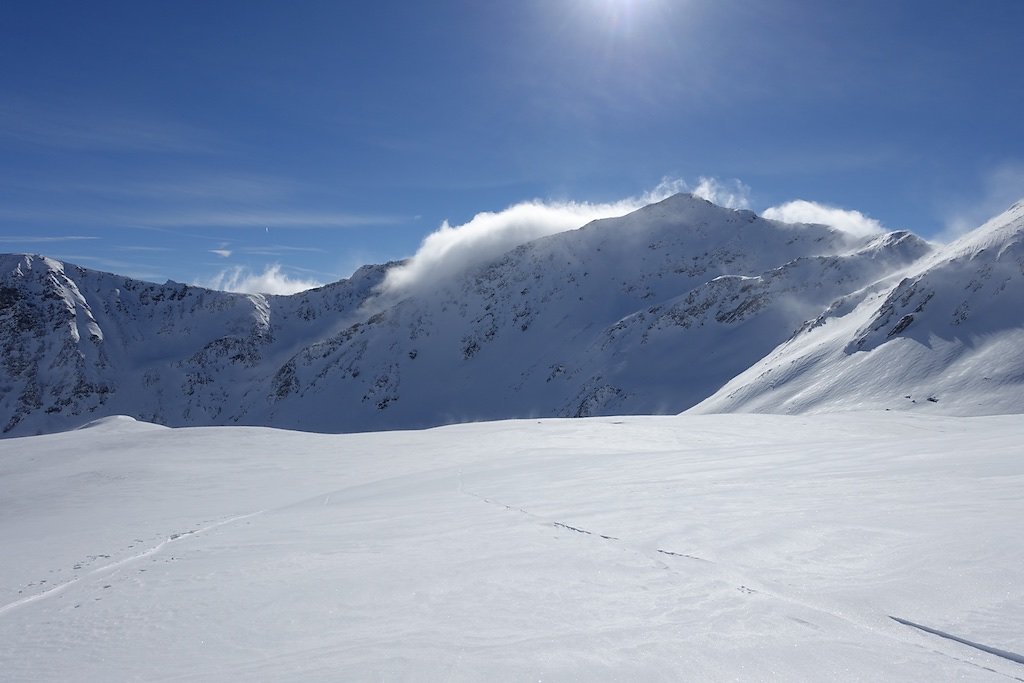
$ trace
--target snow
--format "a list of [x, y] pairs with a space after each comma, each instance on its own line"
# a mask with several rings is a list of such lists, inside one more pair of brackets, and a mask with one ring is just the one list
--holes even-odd
[[102, 416], [121, 413], [171, 426], [254, 425], [327, 432], [419, 428], [449, 423], [517, 417], [676, 413], [693, 406], [758, 361], [836, 299], [903, 270], [931, 251], [931, 246], [906, 232], [859, 239], [824, 225], [789, 225], [680, 194], [621, 217], [602, 220], [523, 244], [485, 263], [457, 268], [416, 287], [381, 294], [397, 264], [366, 267], [345, 281], [292, 296], [237, 295], [174, 284], [155, 285], [25, 256], [0, 257], [0, 386], [0, 435], [21, 436], [70, 429]]
[[1020, 680], [1024, 642], [1024, 545], [1018, 542], [1024, 511], [1024, 421], [1021, 416], [961, 417], [862, 412], [812, 416], [716, 415], [529, 420], [459, 425], [418, 432], [322, 435], [249, 427], [164, 428], [124, 418], [104, 419], [83, 431], [0, 440], [0, 680], [866, 680]]
[[[1024, 680], [1024, 496], [1024, 202], [944, 248], [903, 232], [856, 238], [819, 225], [786, 225], [680, 194], [631, 214], [523, 244], [490, 262], [395, 300], [379, 296], [391, 264], [361, 268], [351, 279], [289, 297], [230, 294], [177, 284], [147, 284], [39, 257], [0, 255], [0, 429], [0, 499], [0, 680], [1007, 680]], [[324, 431], [395, 429], [491, 417], [582, 416], [464, 424], [429, 430], [330, 435], [228, 425], [273, 425]], [[611, 417], [617, 413], [674, 412], [698, 404], [682, 416]]]
[[1024, 410], [1024, 227], [1024, 206], [1016, 205], [971, 233], [923, 258], [906, 270], [840, 299], [823, 314], [693, 408], [692, 412], [733, 412], [740, 411], [801, 413], [871, 409], [908, 410], [957, 415], [1018, 413]]

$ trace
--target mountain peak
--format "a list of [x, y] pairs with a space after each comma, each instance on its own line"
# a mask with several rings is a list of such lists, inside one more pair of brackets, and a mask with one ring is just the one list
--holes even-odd
[[690, 192], [679, 192], [669, 196], [662, 200], [649, 206], [665, 205], [670, 206], [684, 204], [713, 204], [713, 203]]
[[[948, 245], [942, 252], [949, 258], [968, 256], [990, 249], [1002, 250], [1010, 245], [1024, 243], [1024, 199], [1015, 203], [1006, 210], [992, 218], [979, 227], [967, 233]], [[941, 256], [937, 252], [936, 259]]]
[[675, 211], [682, 211], [695, 209], [715, 209], [721, 211], [729, 212], [746, 211], [742, 209], [734, 209], [717, 204], [705, 198], [689, 192], [680, 192], [638, 210], [642, 211], [659, 208], [668, 209]]
[[57, 260], [42, 255], [25, 253], [8, 253], [0, 255], [0, 268], [5, 272], [11, 272], [15, 271], [23, 273], [27, 273], [37, 269], [63, 271], [63, 263]]

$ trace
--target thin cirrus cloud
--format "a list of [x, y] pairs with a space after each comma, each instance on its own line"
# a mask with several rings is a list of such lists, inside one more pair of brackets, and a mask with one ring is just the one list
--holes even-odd
[[114, 250], [131, 252], [154, 253], [162, 253], [172, 251], [170, 247], [153, 246], [145, 245], [118, 245], [113, 247]]
[[218, 145], [212, 134], [194, 127], [153, 117], [69, 106], [46, 105], [36, 102], [7, 100], [0, 103], [0, 137], [37, 146], [83, 151], [179, 153], [209, 153], [216, 150]]
[[256, 229], [277, 228], [281, 229], [302, 228], [316, 228], [320, 229], [402, 225], [414, 221], [412, 217], [387, 214], [366, 214], [336, 211], [274, 210], [204, 210], [176, 212], [158, 208], [117, 212], [86, 208], [30, 208], [0, 209], [0, 221], [17, 221], [23, 223], [72, 222], [102, 225], [104, 227], [165, 229], [202, 227]]
[[95, 236], [67, 235], [62, 236], [0, 236], [0, 243], [16, 244], [53, 243], [84, 241], [97, 240], [101, 238]]
[[207, 172], [165, 176], [149, 180], [125, 180], [120, 178], [109, 182], [83, 181], [78, 178], [51, 179], [13, 177], [7, 174], [0, 178], [0, 182], [8, 189], [16, 189], [39, 196], [51, 197], [55, 196], [76, 197], [82, 200], [116, 200], [121, 204], [125, 198], [138, 201], [145, 206], [182, 206], [184, 202], [203, 208], [228, 204], [239, 206], [255, 203], [259, 206], [266, 206], [268, 201], [277, 201], [279, 206], [286, 206], [289, 199], [294, 200], [302, 187], [295, 181], [285, 178], [236, 172]]
[[284, 245], [277, 244], [264, 247], [244, 247], [240, 250], [250, 254], [260, 254], [264, 253], [268, 250], [272, 250], [275, 252], [295, 252], [318, 253], [327, 253], [326, 249], [319, 247], [308, 247]]
[[329, 252], [325, 249], [316, 247], [300, 247], [280, 245], [272, 245], [263, 247], [239, 247], [237, 252], [252, 256], [267, 256], [279, 258], [286, 255], [291, 255], [303, 253], [312, 254], [325, 254]]
[[398, 225], [408, 221], [407, 217], [377, 214], [357, 214], [344, 212], [270, 211], [204, 211], [188, 213], [143, 217], [131, 222], [142, 227], [184, 227], [213, 226], [237, 228], [335, 228]]
[[82, 255], [69, 254], [61, 256], [62, 261], [77, 264], [87, 264], [91, 267], [99, 268], [125, 276], [148, 281], [155, 281], [163, 277], [159, 270], [138, 262], [121, 260], [82, 254]]
[[128, 183], [113, 187], [101, 186], [92, 186], [88, 188], [96, 192], [105, 193], [114, 193], [141, 198], [204, 200], [265, 201], [269, 198], [281, 198], [294, 195], [297, 184], [289, 180], [276, 177], [241, 174], [221, 173], [179, 178], [170, 178], [154, 181]]

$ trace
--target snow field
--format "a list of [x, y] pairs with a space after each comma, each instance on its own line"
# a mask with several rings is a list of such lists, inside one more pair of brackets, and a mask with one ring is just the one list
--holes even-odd
[[1024, 512], [1021, 416], [953, 418], [915, 414], [853, 413], [794, 417], [758, 415], [599, 418], [466, 424], [419, 432], [321, 435], [256, 428], [169, 429], [113, 418], [84, 431], [0, 441], [0, 678], [6, 680], [1001, 680], [1024, 678], [1020, 662], [895, 621], [894, 617], [1009, 654], [1024, 652], [1024, 548], [1018, 541]]

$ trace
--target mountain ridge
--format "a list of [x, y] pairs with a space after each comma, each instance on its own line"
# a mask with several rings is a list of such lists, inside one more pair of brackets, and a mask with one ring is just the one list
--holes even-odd
[[845, 301], [843, 309], [819, 319], [693, 409], [697, 412], [814, 412], [843, 409], [888, 409], [933, 404], [930, 408], [959, 415], [1024, 411], [1024, 203], [1019, 202], [981, 226], [920, 260], [890, 287], [864, 293], [862, 300]]
[[[425, 427], [454, 422], [500, 418], [721, 410], [789, 411], [765, 397], [767, 389], [747, 374], [799, 337], [834, 332], [836, 320], [877, 312], [877, 328], [888, 333], [907, 293], [899, 284], [963, 257], [967, 265], [946, 278], [973, 277], [993, 259], [971, 260], [965, 254], [992, 254], [998, 244], [1010, 251], [998, 264], [1017, 264], [1014, 226], [1024, 205], [1018, 205], [950, 246], [937, 248], [905, 230], [858, 238], [824, 225], [784, 224], [747, 211], [726, 209], [689, 195], [677, 195], [620, 217], [594, 221], [579, 228], [534, 240], [419, 289], [387, 290], [387, 272], [401, 262], [362, 267], [349, 279], [290, 296], [231, 294], [175, 283], [147, 283], [35, 256], [0, 255], [0, 345], [2, 349], [0, 427], [9, 436], [66, 429], [115, 413], [170, 426], [244, 424], [331, 432]], [[873, 297], [888, 301], [892, 313], [862, 310]], [[1011, 395], [996, 412], [1015, 405]], [[731, 385], [732, 399], [721, 398]]]

